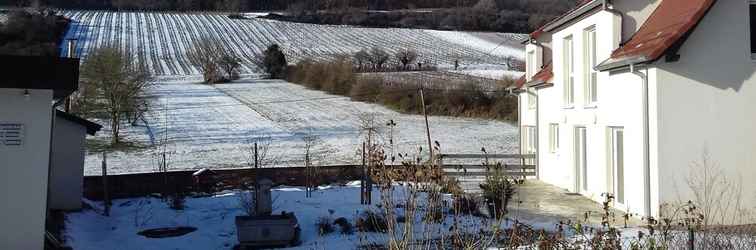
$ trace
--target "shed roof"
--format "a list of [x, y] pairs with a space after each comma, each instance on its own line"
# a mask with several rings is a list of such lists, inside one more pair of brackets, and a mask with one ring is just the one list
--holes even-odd
[[47, 89], [54, 90], [54, 99], [61, 99], [66, 97], [78, 89], [79, 71], [79, 59], [51, 57], [29, 56], [22, 56], [0, 55], [0, 69], [2, 69], [3, 74], [0, 80], [0, 88], [31, 89]]
[[689, 35], [703, 18], [717, 0], [663, 0], [647, 20], [633, 36], [633, 37], [612, 53], [611, 57], [600, 64], [596, 68], [603, 71], [622, 67], [630, 64], [652, 62], [657, 60], [671, 49], [675, 49], [679, 48]]
[[101, 130], [102, 126], [96, 123], [87, 120], [66, 112], [58, 110], [56, 110], [56, 117], [61, 118], [80, 125], [86, 128], [87, 134], [91, 135], [95, 135], [95, 133]]

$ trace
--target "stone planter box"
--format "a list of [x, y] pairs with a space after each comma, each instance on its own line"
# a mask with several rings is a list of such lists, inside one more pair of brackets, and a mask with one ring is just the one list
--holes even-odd
[[292, 213], [288, 214], [263, 216], [240, 216], [236, 217], [235, 222], [237, 229], [237, 236], [242, 250], [248, 247], [290, 246], [299, 244], [299, 238], [300, 230], [296, 216]]

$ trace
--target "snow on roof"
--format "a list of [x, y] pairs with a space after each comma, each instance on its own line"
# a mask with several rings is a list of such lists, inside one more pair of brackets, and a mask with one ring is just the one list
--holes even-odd
[[657, 60], [670, 49], [682, 43], [702, 19], [710, 8], [712, 7], [716, 0], [663, 0], [647, 20], [633, 36], [630, 40], [614, 51], [609, 59], [601, 63], [597, 68], [601, 70], [607, 70], [628, 65], [632, 63], [640, 63], [649, 62]]

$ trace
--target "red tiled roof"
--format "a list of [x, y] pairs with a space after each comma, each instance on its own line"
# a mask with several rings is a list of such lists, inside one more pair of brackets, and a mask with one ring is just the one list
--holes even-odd
[[600, 69], [605, 70], [626, 65], [630, 63], [650, 62], [658, 59], [677, 42], [691, 32], [717, 0], [663, 0], [647, 20], [630, 40], [613, 52], [610, 58], [597, 67]]
[[554, 76], [552, 63], [548, 63], [545, 67], [542, 68], [539, 72], [534, 75], [530, 82], [548, 82], [552, 80]]
[[527, 81], [525, 76], [522, 77], [516, 81], [516, 85], [517, 89], [522, 89], [526, 84], [531, 83], [546, 83], [552, 80], [554, 75], [553, 72], [553, 67], [551, 63], [548, 63], [548, 64], [532, 77], [531, 81]]
[[527, 83], [526, 76], [524, 75], [518, 79], [515, 83], [515, 85], [516, 89], [520, 89]]

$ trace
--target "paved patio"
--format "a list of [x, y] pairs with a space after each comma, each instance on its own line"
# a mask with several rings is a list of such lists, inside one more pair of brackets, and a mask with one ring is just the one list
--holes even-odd
[[[509, 205], [510, 211], [509, 217], [513, 219], [525, 220], [542, 224], [554, 224], [560, 221], [585, 221], [588, 212], [588, 223], [596, 225], [601, 224], [602, 206], [603, 205], [580, 195], [572, 194], [568, 191], [537, 180], [527, 180], [524, 184], [518, 185], [517, 193]], [[463, 188], [468, 192], [475, 193], [481, 192], [478, 186], [479, 181], [469, 180], [461, 180]], [[614, 224], [619, 227], [624, 226], [625, 222], [623, 217], [624, 213], [618, 210], [612, 210], [615, 214], [615, 219]], [[642, 225], [642, 221], [637, 218], [632, 218], [627, 222], [629, 226], [637, 226]]]

